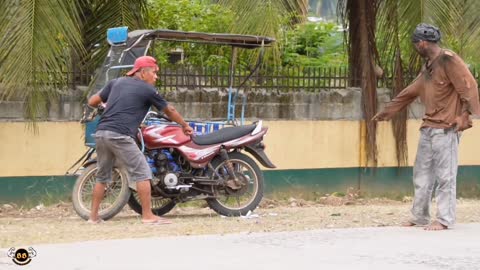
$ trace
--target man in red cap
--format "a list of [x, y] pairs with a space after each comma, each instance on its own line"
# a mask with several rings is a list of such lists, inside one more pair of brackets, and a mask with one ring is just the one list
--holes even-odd
[[95, 134], [98, 169], [93, 193], [92, 206], [89, 222], [94, 223], [101, 221], [98, 216], [99, 206], [103, 198], [107, 182], [111, 181], [112, 170], [115, 161], [127, 169], [130, 179], [135, 182], [142, 206], [142, 223], [172, 223], [167, 220], [154, 215], [151, 209], [151, 190], [150, 181], [152, 177], [152, 172], [143, 154], [138, 147], [135, 141], [137, 130], [149, 109], [152, 105], [164, 113], [171, 119], [181, 125], [185, 134], [190, 135], [194, 132], [172, 105], [168, 104], [156, 90], [155, 85], [159, 68], [154, 57], [143, 56], [136, 59], [134, 66], [128, 73], [126, 77], [121, 77], [110, 81], [99, 93], [94, 95], [88, 100], [88, 105], [96, 107], [103, 102], [108, 104], [100, 120]]

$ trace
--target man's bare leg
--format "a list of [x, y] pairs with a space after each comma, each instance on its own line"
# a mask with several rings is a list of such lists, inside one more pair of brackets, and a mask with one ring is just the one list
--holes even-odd
[[92, 198], [92, 204], [90, 217], [89, 221], [95, 223], [99, 221], [100, 221], [98, 215], [99, 210], [99, 206], [104, 196], [106, 184], [97, 182], [94, 187]]
[[147, 178], [147, 180], [141, 181], [137, 181], [136, 185], [137, 189], [137, 192], [139, 195], [142, 208], [142, 222], [145, 223], [154, 223], [158, 222], [167, 223], [172, 223], [167, 220], [168, 219], [161, 218], [153, 214], [151, 210], [151, 189], [150, 182]]
[[444, 225], [437, 221], [435, 221], [433, 222], [426, 227], [425, 226], [425, 230], [434, 231], [440, 230], [444, 230], [448, 229], [448, 226]]

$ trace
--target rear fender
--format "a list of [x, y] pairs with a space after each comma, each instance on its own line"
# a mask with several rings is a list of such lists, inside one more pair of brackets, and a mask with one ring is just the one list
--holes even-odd
[[267, 168], [276, 168], [276, 167], [269, 159], [264, 151], [264, 147], [263, 147], [262, 143], [256, 143], [258, 144], [245, 146], [245, 150], [258, 160], [262, 165], [263, 166]]

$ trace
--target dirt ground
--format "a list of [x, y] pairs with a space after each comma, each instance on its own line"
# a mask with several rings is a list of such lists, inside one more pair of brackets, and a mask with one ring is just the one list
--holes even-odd
[[[23, 209], [11, 204], [0, 205], [0, 248], [7, 248], [17, 246], [30, 246], [35, 244], [72, 242], [93, 240], [186, 235], [211, 234], [223, 234], [239, 232], [255, 232], [296, 231], [329, 228], [365, 227], [388, 226], [398, 226], [409, 217], [409, 212], [411, 205], [411, 198], [404, 198], [403, 202], [384, 199], [356, 199], [341, 197], [330, 196], [314, 202], [291, 198], [285, 201], [263, 200], [261, 205], [248, 217], [222, 217], [206, 207], [199, 206], [193, 207], [177, 207], [165, 216], [173, 221], [171, 225], [147, 225], [141, 224], [140, 217], [126, 206], [124, 210], [112, 219], [104, 223], [96, 225], [88, 224], [75, 214], [70, 203], [61, 203], [46, 207], [39, 205], [31, 209]], [[459, 199], [457, 205], [457, 222], [461, 223], [480, 222], [480, 201], [474, 200]], [[431, 213], [435, 213], [434, 206]]]

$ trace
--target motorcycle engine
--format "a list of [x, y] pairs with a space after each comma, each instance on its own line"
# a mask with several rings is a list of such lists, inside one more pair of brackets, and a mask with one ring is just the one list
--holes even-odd
[[178, 178], [176, 174], [172, 173], [168, 173], [164, 176], [163, 181], [164, 185], [168, 188], [172, 188], [176, 186], [177, 186], [178, 182]]
[[182, 191], [188, 190], [184, 184], [179, 182], [179, 178], [182, 168], [176, 161], [173, 154], [167, 149], [163, 149], [158, 151], [154, 157], [154, 161], [157, 173], [155, 175], [157, 179], [156, 184], [160, 185], [167, 189], [172, 190], [174, 189]]

